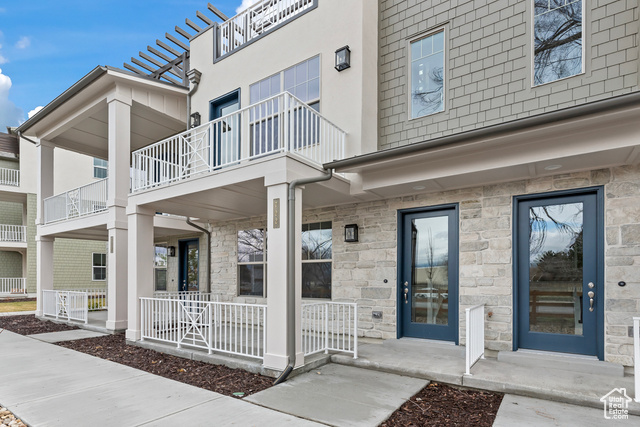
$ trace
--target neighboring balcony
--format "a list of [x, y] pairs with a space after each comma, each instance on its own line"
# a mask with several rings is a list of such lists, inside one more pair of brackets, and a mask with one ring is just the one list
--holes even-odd
[[279, 153], [291, 153], [301, 156], [318, 165], [338, 159], [344, 158], [346, 133], [323, 117], [316, 111], [287, 91], [268, 99], [136, 151], [132, 152], [131, 193], [167, 184], [186, 180], [203, 174], [214, 173], [228, 167]]
[[18, 225], [14, 225], [0, 224], [0, 242], [13, 243], [26, 243], [26, 226]]
[[0, 185], [13, 186], [20, 187], [20, 171], [15, 169], [0, 168]]
[[108, 177], [90, 184], [82, 186], [48, 198], [44, 200], [44, 223], [48, 224], [70, 219], [77, 218], [105, 211], [107, 210], [107, 199]]
[[315, 5], [317, 0], [262, 0], [253, 5], [219, 25], [219, 30], [216, 35], [217, 45], [217, 57], [222, 57], [234, 51], [300, 15]]

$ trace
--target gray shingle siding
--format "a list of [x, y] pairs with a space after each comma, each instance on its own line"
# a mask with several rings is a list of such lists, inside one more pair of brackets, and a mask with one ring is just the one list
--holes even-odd
[[[385, 149], [581, 104], [638, 90], [638, 0], [618, 0], [584, 1], [585, 13], [584, 41], [585, 45], [585, 69], [583, 74], [532, 88], [531, 68], [532, 58], [532, 0], [452, 0], [446, 1], [380, 0], [380, 128], [379, 149]], [[409, 40], [441, 27], [446, 29], [446, 53], [445, 112], [409, 121], [408, 100], [409, 84], [408, 51]]]

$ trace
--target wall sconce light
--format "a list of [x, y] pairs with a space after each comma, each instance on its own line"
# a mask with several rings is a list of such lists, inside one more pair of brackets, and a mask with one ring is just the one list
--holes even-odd
[[348, 224], [350, 225], [345, 225], [345, 242], [358, 242], [358, 225], [356, 224]]
[[168, 246], [167, 248], [168, 256], [171, 257], [175, 257], [176, 255], [176, 247], [174, 246]]
[[201, 122], [201, 116], [199, 112], [194, 112], [196, 113], [191, 114], [190, 119], [191, 117], [191, 128], [194, 128], [200, 126]]
[[350, 49], [348, 45], [338, 49], [335, 53], [335, 69], [340, 72], [350, 67]]

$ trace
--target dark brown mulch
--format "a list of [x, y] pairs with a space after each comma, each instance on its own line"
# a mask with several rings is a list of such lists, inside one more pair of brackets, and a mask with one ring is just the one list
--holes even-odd
[[491, 427], [493, 423], [504, 394], [464, 389], [459, 389], [441, 384], [431, 383], [406, 402], [383, 423], [380, 427], [405, 426], [472, 426]]
[[30, 302], [38, 300], [35, 298], [0, 298], [0, 304], [3, 303], [25, 302]]
[[[242, 397], [250, 395], [266, 389], [272, 386], [274, 379], [245, 371], [240, 369], [232, 369], [225, 366], [190, 360], [127, 344], [124, 335], [110, 335], [106, 336], [58, 343], [61, 346], [108, 360], [181, 382], [229, 396]], [[245, 393], [241, 396], [234, 396], [233, 393]]]
[[23, 335], [29, 335], [43, 333], [65, 331], [78, 329], [78, 327], [55, 323], [50, 321], [46, 321], [38, 319], [33, 315], [21, 315], [17, 316], [4, 316], [0, 317], [0, 330], [3, 329]]

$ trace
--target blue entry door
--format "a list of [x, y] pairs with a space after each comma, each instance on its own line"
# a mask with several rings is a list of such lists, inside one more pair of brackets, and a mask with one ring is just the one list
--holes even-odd
[[425, 338], [458, 342], [458, 216], [456, 205], [427, 211], [404, 213], [401, 218], [400, 267], [400, 277], [398, 301], [400, 327], [399, 336]]
[[183, 292], [188, 291], [199, 291], [199, 239], [183, 240], [179, 242], [179, 291]]
[[240, 159], [240, 130], [241, 122], [239, 116], [231, 114], [239, 110], [240, 104], [239, 91], [235, 91], [210, 102], [210, 120], [223, 119], [212, 126], [214, 142], [213, 147], [214, 151], [213, 156], [214, 166], [222, 166], [230, 164]]
[[591, 355], [599, 355], [598, 322], [603, 306], [603, 291], [598, 279], [598, 244], [597, 196], [594, 192], [567, 196], [542, 198], [520, 201], [517, 208], [518, 214], [517, 264], [518, 320], [518, 346], [522, 348]]

